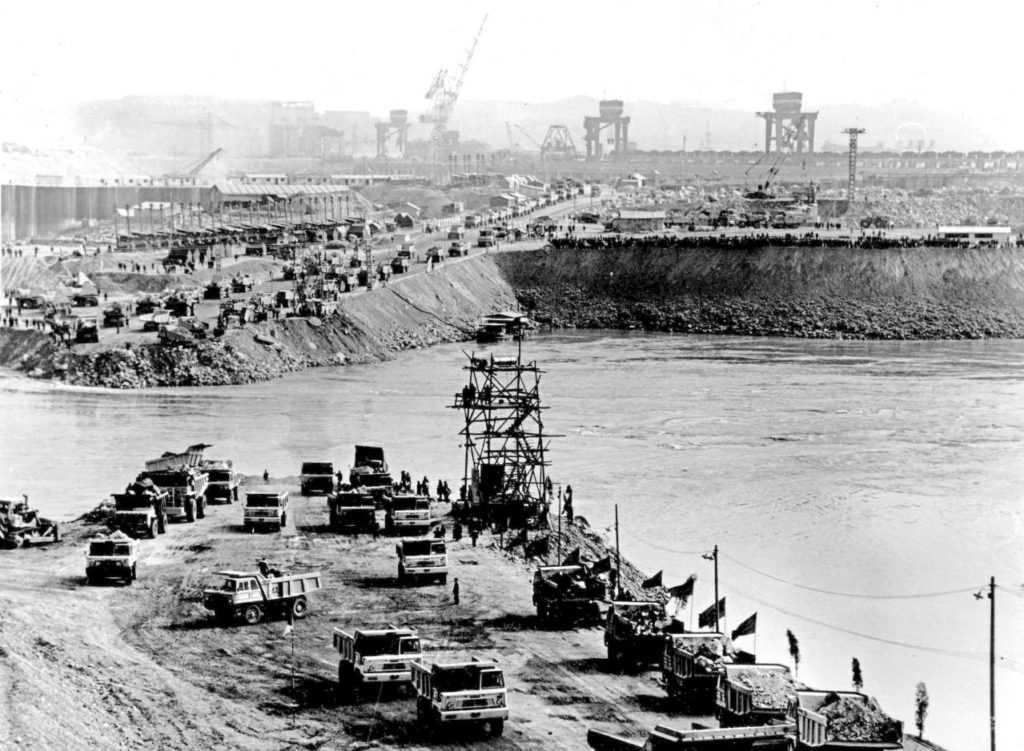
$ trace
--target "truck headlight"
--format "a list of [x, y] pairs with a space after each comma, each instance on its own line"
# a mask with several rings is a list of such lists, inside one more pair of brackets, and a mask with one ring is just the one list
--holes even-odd
[[505, 703], [505, 697], [502, 693], [496, 696], [496, 706], [500, 707], [504, 707]]
[[444, 703], [444, 710], [448, 711], [454, 708], [454, 699], [446, 699]]

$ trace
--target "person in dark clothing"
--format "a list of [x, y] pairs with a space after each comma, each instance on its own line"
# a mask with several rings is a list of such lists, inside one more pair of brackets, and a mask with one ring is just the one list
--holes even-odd
[[477, 521], [475, 519], [470, 521], [469, 528], [469, 532], [472, 544], [474, 548], [476, 547], [479, 534], [479, 530]]
[[458, 578], [455, 577], [452, 590], [453, 604], [458, 605], [460, 602], [460, 587]]
[[268, 470], [265, 469], [263, 473], [263, 480], [265, 484], [269, 483], [269, 475]]

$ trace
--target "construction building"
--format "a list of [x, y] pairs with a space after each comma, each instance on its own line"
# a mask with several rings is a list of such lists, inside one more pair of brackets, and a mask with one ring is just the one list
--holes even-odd
[[628, 131], [631, 118], [623, 116], [624, 105], [622, 100], [601, 100], [599, 104], [599, 113], [597, 117], [589, 116], [585, 117], [584, 122], [586, 150], [586, 159], [591, 160], [599, 160], [603, 158], [602, 132], [610, 126], [613, 130], [613, 136], [609, 141], [613, 146], [615, 158], [624, 158], [629, 148]]
[[802, 112], [802, 92], [780, 92], [773, 95], [773, 111], [756, 113], [757, 117], [763, 118], [765, 122], [765, 153], [776, 152], [814, 152], [815, 125], [818, 112]]

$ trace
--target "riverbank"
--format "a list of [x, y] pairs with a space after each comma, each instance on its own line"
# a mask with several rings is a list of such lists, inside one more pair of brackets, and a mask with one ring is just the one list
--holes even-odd
[[716, 249], [630, 248], [610, 250], [545, 250], [501, 255], [496, 260], [506, 281], [512, 286], [521, 307], [541, 323], [556, 327], [631, 329], [711, 334], [849, 339], [967, 339], [1024, 337], [1024, 252], [1015, 248], [974, 249], [930, 248], [875, 249], [859, 248], [828, 249], [771, 247], [752, 249]]
[[[460, 741], [424, 739], [415, 722], [415, 703], [407, 692], [371, 697], [353, 707], [342, 707], [334, 694], [338, 657], [330, 645], [333, 629], [391, 622], [414, 625], [422, 633], [427, 659], [476, 656], [498, 660], [505, 671], [512, 717], [499, 744], [507, 748], [580, 749], [590, 726], [640, 736], [672, 712], [653, 672], [610, 676], [605, 670], [601, 629], [542, 630], [537, 627], [531, 603], [532, 565], [496, 547], [497, 539], [485, 534], [474, 548], [468, 538], [449, 544], [450, 567], [461, 584], [461, 603], [454, 606], [448, 586], [398, 587], [393, 539], [334, 535], [327, 530], [327, 508], [323, 497], [303, 498], [293, 491], [288, 526], [281, 534], [249, 535], [242, 533], [240, 504], [209, 507], [206, 520], [169, 526], [167, 534], [142, 543], [135, 586], [84, 587], [83, 541], [104, 528], [96, 512], [63, 525], [63, 543], [17, 551], [0, 551], [7, 574], [0, 596], [0, 672], [8, 689], [0, 709], [0, 735], [21, 748], [107, 749], [152, 747], [182, 749], [212, 746], [225, 749], [342, 748], [400, 745], [411, 748], [462, 749]], [[214, 572], [225, 569], [250, 570], [262, 556], [287, 571], [321, 570], [325, 588], [311, 597], [309, 617], [295, 625], [294, 639], [282, 637], [283, 621], [221, 627], [202, 606], [202, 588], [218, 583]], [[567, 531], [563, 551], [579, 539], [596, 552], [601, 543], [581, 526]], [[640, 574], [630, 566], [623, 579], [635, 588]]]

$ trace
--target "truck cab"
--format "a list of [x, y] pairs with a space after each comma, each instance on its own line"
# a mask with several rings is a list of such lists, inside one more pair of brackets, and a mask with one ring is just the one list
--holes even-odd
[[426, 538], [416, 538], [400, 540], [395, 547], [398, 560], [398, 583], [403, 584], [422, 579], [438, 579], [442, 585], [447, 582], [448, 560], [445, 541], [440, 539]]
[[470, 661], [428, 665], [417, 663], [412, 664], [412, 675], [417, 694], [417, 721], [436, 730], [458, 724], [482, 726], [492, 738], [502, 735], [505, 721], [509, 718], [506, 689], [503, 672], [495, 662], [474, 657]]
[[233, 470], [233, 462], [229, 460], [205, 460], [201, 466], [202, 472], [206, 475], [208, 482], [206, 489], [206, 498], [208, 502], [213, 502], [230, 504], [239, 499], [240, 474]]
[[625, 664], [643, 666], [653, 666], [661, 664], [663, 657], [665, 634], [663, 627], [665, 620], [664, 605], [656, 601], [614, 601], [608, 611], [604, 637], [609, 664], [615, 669]]
[[280, 531], [287, 525], [287, 508], [290, 494], [286, 491], [265, 491], [246, 493], [246, 502], [243, 515], [243, 524], [246, 532], [252, 532], [256, 530], [267, 531]]
[[426, 532], [432, 525], [431, 504], [428, 497], [402, 494], [393, 496], [387, 504], [387, 511], [385, 519], [385, 529], [387, 533], [419, 533]]
[[401, 243], [395, 255], [399, 258], [403, 258], [407, 259], [411, 262], [415, 262], [417, 259], [417, 255], [414, 243], [410, 241], [406, 241]]
[[138, 542], [121, 532], [117, 531], [109, 536], [99, 536], [89, 541], [86, 553], [86, 580], [89, 585], [97, 584], [101, 579], [120, 578], [129, 586], [137, 577]]
[[340, 655], [338, 672], [339, 690], [347, 700], [356, 700], [363, 686], [375, 684], [408, 685], [412, 680], [412, 664], [422, 660], [422, 649], [419, 636], [415, 628], [397, 627], [389, 624], [386, 628], [374, 629], [356, 629], [350, 632], [335, 628], [333, 638], [334, 647]]
[[220, 621], [229, 622], [239, 615], [248, 625], [256, 624], [272, 613], [283, 615], [289, 613], [295, 618], [304, 618], [308, 610], [308, 594], [322, 588], [322, 574], [318, 571], [287, 575], [271, 568], [261, 562], [261, 572], [221, 571], [214, 574], [224, 578], [220, 586], [204, 590], [204, 605], [216, 615]]
[[453, 225], [449, 230], [447, 234], [447, 239], [452, 240], [462, 240], [465, 235], [465, 231], [463, 227], [459, 225]]
[[137, 481], [148, 479], [167, 494], [165, 509], [168, 519], [183, 521], [190, 523], [205, 517], [206, 503], [206, 489], [209, 481], [206, 475], [189, 466], [181, 466], [175, 469], [146, 470], [137, 477]]
[[583, 565], [564, 565], [562, 566], [541, 566], [535, 571], [533, 583], [533, 603], [537, 610], [538, 619], [543, 623], [555, 621], [570, 621], [583, 620], [597, 623], [600, 619], [600, 602], [605, 598], [606, 586]]
[[302, 495], [325, 495], [333, 492], [335, 479], [334, 474], [333, 464], [329, 462], [304, 462], [301, 467], [300, 482], [300, 490]]

